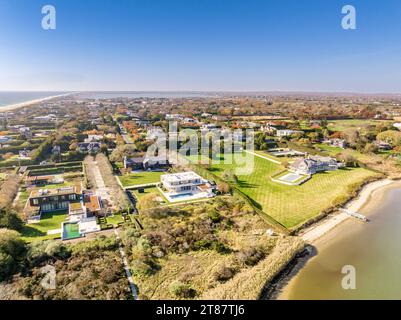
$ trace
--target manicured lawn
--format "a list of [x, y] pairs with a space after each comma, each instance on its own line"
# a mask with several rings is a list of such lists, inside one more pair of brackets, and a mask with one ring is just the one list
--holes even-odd
[[27, 241], [41, 240], [52, 239], [56, 238], [60, 236], [59, 234], [51, 235], [47, 235], [47, 230], [60, 229], [61, 227], [61, 223], [65, 221], [67, 215], [66, 211], [54, 211], [56, 212], [43, 213], [40, 222], [35, 224], [26, 224], [21, 232], [23, 239]]
[[[260, 205], [261, 209], [288, 228], [294, 227], [317, 215], [322, 211], [332, 206], [339, 198], [348, 196], [348, 186], [357, 183], [362, 182], [369, 177], [377, 175], [376, 173], [362, 168], [346, 169], [316, 174], [310, 180], [299, 186], [289, 186], [271, 181], [270, 177], [274, 174], [284, 169], [284, 167], [258, 157], [254, 157], [254, 167], [250, 174], [237, 174], [239, 180], [237, 185], [240, 190], [253, 199]], [[231, 164], [216, 164], [212, 166], [211, 171], [217, 175], [221, 176], [225, 170], [230, 169], [235, 173], [236, 163]]]
[[335, 120], [329, 121], [328, 126], [329, 129], [335, 131], [343, 131], [349, 129], [353, 129], [366, 127], [370, 125], [375, 125], [381, 123], [389, 123], [389, 121], [381, 120], [377, 120], [357, 119], [348, 119], [344, 120]]
[[158, 189], [159, 188], [154, 187], [150, 187], [148, 188], [144, 188], [144, 192], [143, 193], [139, 193], [138, 190], [133, 190], [132, 192], [137, 199], [139, 199], [146, 195], [153, 193], [157, 194], [158, 195], [163, 199], [164, 203], [166, 203], [168, 202], [163, 195]]
[[121, 214], [116, 214], [112, 216], [108, 216], [107, 215], [106, 220], [108, 224], [117, 225], [119, 223], [124, 221]]
[[260, 150], [255, 150], [254, 152], [257, 154], [261, 155], [261, 156], [269, 158], [273, 160], [278, 161], [283, 163], [284, 162], [288, 162], [292, 160], [292, 158], [286, 157], [277, 157], [272, 155], [266, 151]]
[[328, 153], [329, 154], [333, 156], [342, 152], [344, 152], [344, 149], [338, 147], [327, 145], [329, 144], [325, 144], [321, 143], [323, 144], [315, 144], [315, 148], [316, 147], [323, 151]]
[[156, 183], [160, 182], [160, 177], [162, 174], [166, 174], [166, 172], [161, 172], [145, 171], [143, 172], [133, 173], [121, 176], [118, 177], [124, 187], [139, 185], [154, 183]]

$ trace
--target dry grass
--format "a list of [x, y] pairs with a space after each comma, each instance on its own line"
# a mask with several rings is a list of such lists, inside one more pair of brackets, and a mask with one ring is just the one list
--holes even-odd
[[[177, 281], [189, 285], [196, 293], [194, 299], [204, 298], [225, 299], [232, 297], [236, 299], [257, 299], [260, 292], [267, 282], [279, 272], [304, 245], [298, 237], [267, 236], [266, 231], [268, 227], [258, 215], [253, 213], [240, 213], [231, 216], [233, 228], [223, 228], [216, 226], [214, 231], [219, 240], [231, 249], [229, 253], [220, 253], [214, 250], [191, 251], [184, 253], [170, 253], [158, 260], [159, 268], [153, 275], [143, 275], [133, 274], [134, 280], [138, 287], [141, 298], [154, 300], [167, 299], [185, 299], [175, 296], [170, 290], [171, 284]], [[264, 253], [264, 258], [251, 267], [238, 260], [238, 256], [250, 248], [258, 248]], [[235, 276], [226, 282], [217, 276], [225, 267], [234, 270]], [[183, 216], [163, 218], [175, 223], [182, 221]], [[188, 224], [194, 217], [199, 215], [198, 211], [186, 217], [184, 224]], [[251, 278], [251, 283], [247, 285]]]
[[300, 238], [286, 237], [278, 240], [271, 254], [266, 258], [253, 267], [246, 269], [239, 273], [227, 282], [207, 291], [199, 297], [200, 299], [215, 300], [255, 300], [259, 298], [264, 286], [274, 278], [295, 256], [304, 246], [303, 242]]

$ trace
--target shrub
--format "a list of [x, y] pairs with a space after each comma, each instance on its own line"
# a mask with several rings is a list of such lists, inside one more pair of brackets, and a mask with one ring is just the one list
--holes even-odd
[[236, 258], [239, 263], [244, 264], [248, 266], [252, 266], [256, 264], [265, 257], [265, 254], [261, 248], [255, 247], [250, 247], [252, 248], [243, 249], [236, 254]]
[[215, 279], [220, 282], [224, 282], [230, 279], [236, 274], [237, 270], [236, 268], [224, 265], [223, 265], [215, 272], [214, 277]]
[[194, 298], [196, 294], [196, 290], [192, 289], [190, 285], [182, 283], [183, 282], [177, 281], [175, 281], [170, 284], [169, 289], [170, 293], [175, 296], [181, 298]]
[[10, 208], [6, 208], [4, 209], [0, 209], [0, 228], [6, 228], [16, 230], [21, 230], [23, 223], [21, 219], [15, 211]]
[[52, 241], [46, 246], [45, 251], [45, 253], [49, 256], [58, 259], [64, 259], [68, 258], [71, 254], [71, 251], [63, 244], [59, 242], [53, 241]]
[[211, 220], [212, 222], [217, 223], [221, 221], [221, 215], [214, 209], [209, 212], [208, 211], [208, 216]]
[[12, 256], [7, 253], [3, 252], [0, 252], [0, 281], [2, 281], [12, 274], [15, 271], [16, 267], [16, 263]]
[[9, 254], [13, 257], [20, 257], [25, 251], [25, 246], [24, 242], [20, 239], [20, 237], [19, 233], [13, 230], [4, 229], [0, 229], [0, 252], [3, 252]]

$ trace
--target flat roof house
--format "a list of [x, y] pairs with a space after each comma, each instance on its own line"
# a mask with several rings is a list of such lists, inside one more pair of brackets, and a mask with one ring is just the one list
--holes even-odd
[[161, 182], [163, 187], [168, 190], [169, 193], [188, 193], [194, 190], [197, 190], [199, 185], [205, 184], [205, 181], [199, 175], [194, 172], [190, 171], [191, 172], [185, 172], [170, 174], [161, 175]]
[[101, 203], [99, 197], [90, 192], [82, 190], [80, 185], [50, 189], [36, 189], [32, 190], [24, 210], [25, 214], [30, 217], [39, 215], [46, 212], [67, 210], [70, 215], [82, 215], [86, 217], [99, 213], [101, 209]]
[[290, 136], [297, 133], [303, 133], [302, 131], [296, 130], [282, 129], [284, 130], [277, 130], [276, 132], [276, 136], [279, 137]]
[[130, 168], [134, 170], [151, 170], [164, 169], [169, 168], [170, 164], [168, 160], [165, 156], [156, 156], [154, 157], [138, 157], [132, 158], [124, 157], [124, 168]]

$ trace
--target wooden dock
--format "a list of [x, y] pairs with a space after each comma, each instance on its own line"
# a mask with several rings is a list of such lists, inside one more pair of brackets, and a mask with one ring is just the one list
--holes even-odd
[[368, 222], [368, 219], [363, 215], [357, 212], [354, 212], [347, 209], [340, 209], [340, 211], [341, 211], [352, 217], [353, 217], [364, 222]]

